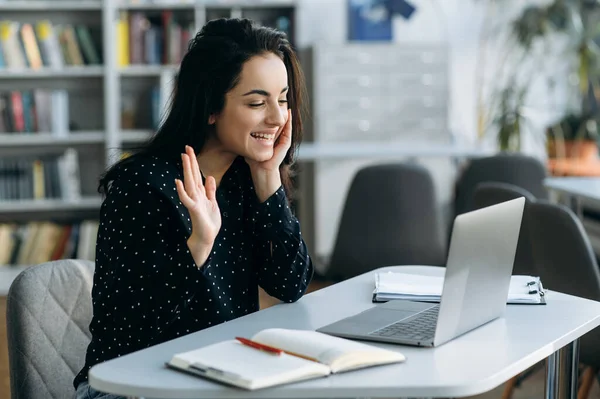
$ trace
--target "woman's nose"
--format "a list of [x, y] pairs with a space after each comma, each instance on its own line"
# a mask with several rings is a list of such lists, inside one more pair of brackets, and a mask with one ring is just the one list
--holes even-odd
[[268, 115], [267, 116], [267, 120], [266, 122], [271, 125], [282, 126], [284, 125], [286, 121], [287, 109], [283, 109], [283, 107], [279, 106], [274, 106], [276, 107], [271, 107], [271, 109]]

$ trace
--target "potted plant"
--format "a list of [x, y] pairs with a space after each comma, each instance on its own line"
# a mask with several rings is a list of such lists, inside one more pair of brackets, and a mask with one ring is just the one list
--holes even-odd
[[[503, 28], [506, 35], [506, 43], [500, 53], [504, 54], [494, 66], [491, 92], [487, 98], [483, 95], [481, 77], [479, 85], [479, 99], [480, 136], [486, 134], [489, 127], [495, 128], [498, 145], [501, 150], [518, 150], [519, 146], [514, 144], [527, 120], [524, 94], [533, 94], [529, 89], [540, 79], [545, 79], [549, 99], [554, 95], [553, 89], [558, 75], [551, 67], [561, 61], [570, 60], [572, 75], [569, 80], [574, 81], [580, 102], [572, 110], [563, 110], [567, 114], [558, 123], [546, 129], [546, 135], [540, 134], [539, 140], [547, 139], [548, 156], [583, 156], [589, 158], [597, 156], [596, 123], [599, 115], [600, 79], [600, 48], [597, 43], [600, 32], [599, 16], [600, 2], [596, 0], [552, 0], [546, 3], [528, 5]], [[507, 0], [489, 0], [490, 9], [505, 7], [511, 2]], [[565, 39], [561, 48], [557, 51], [556, 34]], [[484, 125], [481, 120], [491, 120], [494, 124]], [[558, 72], [562, 78], [566, 78], [563, 72]], [[501, 36], [497, 30], [494, 36]], [[530, 108], [531, 113], [538, 112]], [[493, 113], [496, 117], [490, 118]]]
[[575, 158], [582, 162], [592, 161], [598, 157], [598, 146], [597, 144], [599, 136], [598, 129], [598, 120], [592, 115], [579, 115], [570, 113], [557, 123], [547, 129], [547, 142], [548, 156], [551, 158]]

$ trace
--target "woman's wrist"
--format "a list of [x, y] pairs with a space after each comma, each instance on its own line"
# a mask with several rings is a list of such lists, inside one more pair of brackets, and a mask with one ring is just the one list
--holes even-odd
[[187, 241], [187, 245], [190, 252], [198, 268], [201, 268], [205, 263], [210, 255], [213, 246], [212, 242], [211, 244], [201, 243], [197, 241], [195, 237], [191, 236]]
[[256, 194], [260, 203], [264, 202], [270, 197], [280, 188], [282, 184], [281, 177], [279, 170], [274, 171], [253, 171], [252, 176]]

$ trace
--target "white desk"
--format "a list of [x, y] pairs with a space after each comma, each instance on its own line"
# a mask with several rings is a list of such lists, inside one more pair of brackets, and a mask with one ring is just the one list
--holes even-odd
[[[560, 377], [559, 356], [552, 354], [564, 347], [578, 353], [578, 346], [571, 343], [600, 324], [600, 303], [553, 292], [549, 293], [547, 305], [508, 305], [506, 317], [491, 322], [437, 348], [418, 348], [396, 345], [380, 345], [404, 353], [408, 359], [405, 363], [360, 370], [325, 378], [252, 392], [231, 388], [165, 368], [164, 363], [175, 353], [190, 350], [239, 335], [250, 336], [261, 329], [273, 327], [304, 329], [313, 329], [372, 307], [371, 296], [374, 286], [374, 271], [312, 293], [293, 304], [281, 304], [244, 317], [97, 365], [90, 370], [90, 384], [95, 389], [124, 396], [154, 398], [355, 398], [360, 397], [381, 398], [404, 397], [459, 397], [478, 394], [493, 389], [524, 370], [550, 356], [550, 362], [547, 398], [557, 398], [556, 382], [565, 380], [577, 383], [568, 375]], [[426, 268], [426, 272], [440, 274], [444, 272], [444, 268]], [[576, 364], [577, 357], [564, 359]]]
[[328, 160], [346, 158], [383, 158], [396, 157], [400, 158], [405, 157], [480, 157], [489, 155], [493, 155], [494, 151], [474, 146], [463, 146], [450, 144], [397, 142], [347, 142], [325, 143], [315, 143], [307, 142], [300, 145], [298, 151], [298, 161], [303, 161]]
[[600, 178], [590, 177], [555, 177], [545, 179], [544, 184], [548, 189], [573, 197], [577, 197], [599, 202], [600, 204]]

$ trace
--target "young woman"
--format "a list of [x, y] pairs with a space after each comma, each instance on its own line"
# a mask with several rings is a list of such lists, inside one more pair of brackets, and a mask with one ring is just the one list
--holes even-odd
[[87, 383], [88, 370], [95, 364], [212, 326], [258, 310], [258, 286], [281, 301], [292, 302], [303, 296], [314, 271], [297, 221], [287, 203], [291, 190], [290, 167], [302, 134], [301, 112], [305, 93], [302, 72], [295, 54], [284, 34], [269, 28], [254, 26], [249, 20], [223, 19], [208, 22], [191, 42], [181, 64], [170, 112], [153, 139], [133, 155], [110, 168], [100, 181], [100, 191], [107, 196], [102, 204], [96, 251], [96, 265], [92, 295], [94, 316], [90, 326], [92, 336], [84, 366], [74, 380], [78, 398], [117, 398], [94, 390]]

